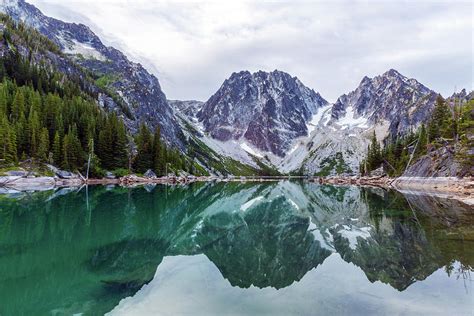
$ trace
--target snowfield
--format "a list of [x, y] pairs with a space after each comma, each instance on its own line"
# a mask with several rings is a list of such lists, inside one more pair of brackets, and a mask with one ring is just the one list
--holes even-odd
[[341, 129], [356, 128], [354, 127], [366, 129], [369, 128], [368, 122], [367, 118], [361, 116], [357, 118], [355, 117], [355, 113], [354, 108], [351, 106], [346, 109], [346, 115], [337, 121], [335, 123], [341, 127]]

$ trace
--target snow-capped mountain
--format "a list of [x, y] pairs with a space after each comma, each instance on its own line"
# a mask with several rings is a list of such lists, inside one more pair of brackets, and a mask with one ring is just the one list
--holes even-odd
[[410, 79], [402, 75], [393, 68], [383, 74], [372, 79], [364, 76], [358, 88], [346, 95], [341, 96], [334, 105], [331, 113], [331, 117], [336, 120], [345, 116], [349, 116], [355, 118], [363, 117], [370, 126], [383, 120], [391, 122], [389, 130], [391, 135], [404, 134], [415, 126], [426, 120], [436, 99], [437, 94], [414, 79]]
[[286, 172], [294, 170], [299, 170], [305, 173], [325, 175], [337, 173], [358, 173], [359, 162], [364, 158], [370, 138], [375, 130], [379, 142], [389, 136], [404, 135], [410, 131], [414, 130], [423, 122], [427, 122], [435, 103], [437, 94], [414, 79], [410, 79], [391, 69], [383, 74], [372, 78], [364, 77], [356, 90], [342, 96], [322, 115], [320, 120], [310, 138], [300, 143], [295, 149], [291, 156], [286, 157], [279, 167]]
[[276, 70], [270, 73], [261, 71], [252, 74], [247, 71], [232, 74], [222, 85], [218, 91], [205, 103], [197, 114], [197, 119], [201, 122], [205, 132], [209, 133], [211, 137], [219, 141], [239, 140], [257, 151], [267, 152], [283, 158], [296, 138], [308, 135], [308, 123], [316, 112], [328, 103], [319, 94], [303, 85], [299, 79], [281, 71]]
[[10, 15], [15, 21], [21, 21], [34, 28], [57, 44], [65, 54], [69, 55], [75, 62], [92, 72], [98, 86], [109, 91], [122, 106], [125, 121], [132, 130], [137, 128], [139, 122], [144, 122], [153, 128], [160, 124], [163, 137], [170, 143], [182, 147], [180, 136], [180, 128], [161, 88], [158, 79], [137, 63], [132, 62], [120, 51], [112, 47], [106, 47], [99, 38], [90, 28], [82, 24], [68, 23], [46, 16], [34, 6], [22, 0], [0, 0], [0, 11]]

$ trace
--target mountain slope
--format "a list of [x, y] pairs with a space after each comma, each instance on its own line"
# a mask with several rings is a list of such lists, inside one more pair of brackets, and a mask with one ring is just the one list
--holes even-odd
[[64, 53], [69, 55], [76, 63], [89, 70], [96, 79], [96, 84], [111, 94], [117, 102], [125, 104], [124, 114], [127, 125], [131, 130], [136, 130], [140, 122], [145, 122], [151, 127], [160, 126], [164, 137], [167, 142], [176, 146], [183, 147], [179, 125], [176, 120], [156, 77], [147, 72], [140, 64], [129, 61], [125, 55], [112, 47], [106, 47], [96, 35], [86, 26], [82, 24], [68, 23], [43, 15], [38, 9], [22, 0], [1, 0], [0, 5], [0, 11], [4, 12], [17, 21], [22, 21], [46, 36], [59, 46]]
[[187, 146], [187, 155], [196, 162], [209, 173], [221, 176], [226, 175], [240, 175], [244, 176], [251, 175], [278, 175], [279, 173], [273, 165], [269, 161], [262, 159], [258, 156], [252, 155], [235, 144], [231, 142], [226, 143], [213, 139], [203, 129], [196, 117], [196, 113], [201, 109], [204, 103], [199, 101], [188, 101], [168, 100], [169, 104], [173, 107], [176, 116], [181, 126]]
[[307, 124], [316, 110], [328, 103], [317, 93], [306, 87], [295, 77], [283, 72], [276, 70], [270, 73], [260, 71], [252, 74], [247, 71], [232, 74], [223, 84], [217, 92], [205, 103], [197, 114], [197, 118], [212, 138], [221, 141], [235, 140], [248, 143], [259, 151], [271, 153], [282, 158], [290, 148], [294, 139], [308, 134]]

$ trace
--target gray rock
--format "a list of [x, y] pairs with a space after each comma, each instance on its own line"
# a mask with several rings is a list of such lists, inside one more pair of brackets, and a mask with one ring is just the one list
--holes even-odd
[[116, 177], [112, 172], [108, 171], [107, 171], [105, 175], [105, 178], [110, 179], [115, 179]]
[[28, 174], [28, 172], [24, 171], [9, 171], [5, 173], [9, 176], [13, 176], [26, 177]]
[[461, 167], [456, 160], [452, 149], [448, 146], [430, 152], [430, 153], [421, 157], [412, 163], [403, 175], [405, 177], [454, 177], [458, 176], [461, 169]]
[[144, 177], [149, 178], [155, 178], [158, 176], [150, 169], [149, 169], [144, 173]]
[[50, 164], [46, 164], [46, 166], [51, 172], [55, 173], [59, 171], [59, 168], [56, 167]]
[[370, 176], [377, 177], [383, 176], [386, 175], [386, 174], [383, 169], [383, 167], [381, 167], [379, 168], [374, 170], [370, 172]]
[[58, 169], [55, 174], [56, 174], [56, 176], [62, 179], [72, 179], [77, 178], [77, 175], [69, 171], [60, 170]]

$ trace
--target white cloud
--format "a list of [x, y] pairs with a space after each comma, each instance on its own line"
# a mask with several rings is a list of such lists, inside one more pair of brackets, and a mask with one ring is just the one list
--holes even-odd
[[168, 98], [205, 100], [212, 95], [232, 72], [246, 69], [251, 71], [280, 69], [298, 77], [307, 85], [333, 101], [340, 95], [354, 89], [364, 75], [375, 76], [393, 67], [409, 77], [414, 77], [429, 87], [446, 95], [451, 94], [455, 87], [473, 89], [473, 40], [472, 3], [447, 1], [363, 1], [261, 2], [257, 3], [240, 1], [198, 2], [128, 1], [78, 0], [65, 2], [60, 0], [30, 0], [46, 14], [67, 21], [87, 24], [108, 44], [125, 51], [133, 60], [142, 62], [149, 70], [157, 74]]

